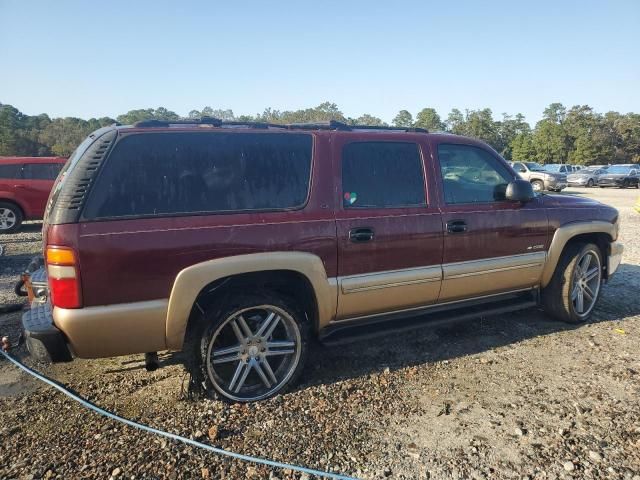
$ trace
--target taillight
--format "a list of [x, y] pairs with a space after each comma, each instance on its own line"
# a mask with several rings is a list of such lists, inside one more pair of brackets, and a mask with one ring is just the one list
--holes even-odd
[[79, 308], [83, 305], [81, 301], [80, 282], [78, 272], [77, 260], [74, 251], [68, 248], [51, 246], [46, 249], [45, 256], [47, 267], [48, 281], [50, 289], [51, 303], [55, 306], [63, 308]]

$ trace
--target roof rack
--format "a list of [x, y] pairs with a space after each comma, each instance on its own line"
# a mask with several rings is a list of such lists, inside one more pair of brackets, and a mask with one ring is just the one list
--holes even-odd
[[278, 124], [266, 122], [225, 121], [211, 117], [204, 117], [197, 119], [175, 120], [164, 120], [152, 119], [135, 122], [133, 126], [137, 128], [157, 128], [168, 127], [172, 125], [210, 125], [214, 127], [235, 126], [245, 126], [249, 128], [263, 129], [274, 128], [279, 128], [292, 130], [296, 129], [313, 130], [332, 130], [349, 131], [360, 130], [383, 131], [396, 131], [414, 133], [429, 133], [428, 130], [421, 128], [398, 127], [367, 125], [351, 125], [341, 122], [333, 120], [322, 122]]

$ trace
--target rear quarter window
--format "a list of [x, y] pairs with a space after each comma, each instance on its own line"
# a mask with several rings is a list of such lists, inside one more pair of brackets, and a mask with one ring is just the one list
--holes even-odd
[[304, 206], [308, 194], [312, 160], [312, 136], [308, 134], [271, 134], [210, 132], [136, 134], [125, 137], [118, 142], [104, 165], [91, 192], [83, 215], [85, 219], [113, 218], [227, 212], [294, 209]]

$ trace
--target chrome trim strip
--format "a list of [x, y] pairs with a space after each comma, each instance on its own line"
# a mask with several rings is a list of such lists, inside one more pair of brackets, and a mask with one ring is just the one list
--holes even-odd
[[530, 253], [499, 257], [494, 257], [485, 259], [451, 263], [443, 265], [444, 280], [486, 274], [523, 268], [538, 267], [543, 265], [546, 259], [546, 252], [541, 251]]
[[442, 270], [440, 266], [429, 266], [399, 270], [353, 275], [340, 278], [341, 292], [344, 294], [348, 294], [371, 290], [412, 285], [421, 283], [438, 282], [442, 280]]

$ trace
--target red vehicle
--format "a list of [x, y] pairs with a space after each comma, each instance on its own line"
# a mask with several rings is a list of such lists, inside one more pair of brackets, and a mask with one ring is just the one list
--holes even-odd
[[12, 233], [19, 229], [23, 220], [34, 220], [43, 218], [47, 200], [55, 180], [67, 159], [62, 157], [0, 157], [0, 233]]
[[49, 295], [23, 316], [28, 348], [36, 358], [58, 361], [142, 353], [180, 351], [197, 384], [226, 401], [255, 401], [279, 394], [301, 374], [310, 337], [328, 341], [340, 335], [370, 334], [382, 326], [403, 328], [415, 321], [432, 324], [540, 305], [558, 321], [585, 323], [595, 307], [603, 282], [614, 274], [621, 260], [622, 247], [617, 241], [618, 213], [614, 208], [581, 197], [538, 194], [492, 148], [474, 139], [413, 129], [345, 125], [341, 123], [276, 125], [203, 119], [178, 122], [149, 121], [97, 130], [76, 149], [52, 195], [43, 230]]

